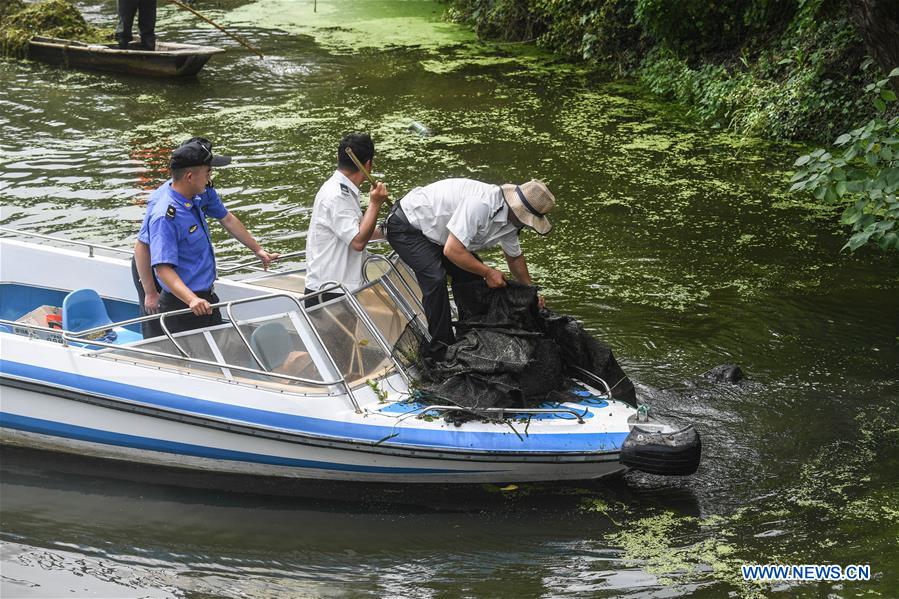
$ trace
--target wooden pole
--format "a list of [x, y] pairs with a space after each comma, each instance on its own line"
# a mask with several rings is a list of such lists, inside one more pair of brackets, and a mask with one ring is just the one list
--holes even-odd
[[256, 48], [250, 44], [245, 40], [236, 34], [230, 32], [220, 25], [197, 11], [191, 7], [178, 0], [166, 0], [169, 2], [181, 8], [190, 12], [199, 18], [212, 25], [242, 45], [256, 54], [261, 58], [264, 58], [263, 54]]
[[[365, 176], [373, 189], [376, 186], [376, 182], [372, 176], [367, 170], [360, 160], [358, 159], [351, 147], [347, 147], [345, 151], [357, 167]], [[388, 198], [386, 202], [389, 207], [393, 204]]]

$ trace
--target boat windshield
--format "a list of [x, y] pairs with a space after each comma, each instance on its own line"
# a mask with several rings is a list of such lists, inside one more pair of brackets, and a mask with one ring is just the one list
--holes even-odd
[[[99, 351], [97, 355], [105, 358], [174, 369], [192, 374], [258, 385], [275, 386], [282, 389], [307, 394], [330, 393], [326, 382], [343, 378], [352, 388], [364, 384], [367, 380], [383, 376], [396, 368], [391, 353], [400, 348], [415, 347], [407, 340], [410, 320], [380, 279], [354, 292], [352, 298], [340, 297], [304, 310], [305, 314], [296, 309], [272, 314], [252, 303], [235, 306], [232, 312], [233, 321], [211, 328], [176, 334], [173, 338], [159, 337], [136, 345]], [[282, 309], [286, 302], [281, 300], [260, 300], [259, 304], [280, 301]], [[408, 358], [409, 351], [404, 349], [397, 354], [400, 358]], [[247, 310], [246, 318], [240, 318], [239, 309]], [[277, 375], [285, 375], [305, 380], [299, 381]], [[182, 355], [175, 343], [188, 355]]]

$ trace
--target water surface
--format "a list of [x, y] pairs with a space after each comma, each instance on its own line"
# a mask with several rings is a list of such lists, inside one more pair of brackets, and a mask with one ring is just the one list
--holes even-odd
[[[3, 225], [126, 247], [134, 242], [147, 192], [164, 180], [170, 147], [193, 134], [208, 136], [235, 164], [217, 172], [216, 183], [227, 204], [265, 244], [278, 251], [301, 250], [312, 198], [333, 169], [336, 141], [348, 130], [372, 131], [378, 149], [376, 165], [395, 195], [443, 177], [464, 176], [498, 183], [545, 179], [559, 201], [550, 236], [522, 235], [526, 257], [552, 308], [576, 315], [609, 344], [654, 409], [696, 422], [704, 439], [704, 462], [697, 476], [667, 480], [633, 473], [606, 485], [481, 490], [450, 505], [441, 495], [397, 502], [397, 492], [378, 492], [355, 501], [286, 499], [119, 481], [30, 460], [4, 459], [2, 481], [2, 595], [6, 596], [209, 597], [706, 596], [895, 596], [899, 591], [899, 455], [895, 425], [899, 412], [899, 258], [872, 250], [841, 254], [846, 235], [832, 214], [785, 193], [790, 165], [801, 148], [770, 145], [699, 127], [681, 110], [658, 101], [630, 82], [613, 82], [520, 45], [483, 45], [470, 32], [440, 20], [444, 5], [421, 0], [366, 2], [293, 0], [219, 0], [201, 7], [265, 51], [264, 61], [169, 5], [159, 6], [161, 39], [226, 46], [194, 80], [162, 81], [63, 70], [32, 63], [0, 62], [0, 216]], [[739, 582], [739, 563], [870, 563], [877, 579], [867, 583], [757, 587]], [[713, 386], [700, 375], [726, 361], [741, 364], [750, 378], [739, 386]], [[212, 229], [220, 259], [248, 257], [218, 226]], [[82, 4], [95, 22], [112, 19], [114, 2]], [[435, 133], [423, 138], [407, 128], [415, 120]]]

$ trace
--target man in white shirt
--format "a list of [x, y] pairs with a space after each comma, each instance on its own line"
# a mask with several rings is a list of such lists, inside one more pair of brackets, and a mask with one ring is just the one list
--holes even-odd
[[[350, 292], [363, 285], [362, 266], [367, 253], [365, 248], [370, 238], [381, 238], [381, 233], [375, 229], [379, 207], [388, 199], [388, 188], [380, 180], [370, 193], [368, 208], [363, 215], [359, 202], [359, 186], [365, 177], [345, 151], [349, 147], [367, 170], [371, 171], [374, 155], [374, 144], [369, 134], [355, 133], [345, 136], [340, 142], [337, 154], [338, 168], [322, 186], [315, 197], [306, 245], [307, 275], [304, 289], [307, 294], [315, 292], [325, 283], [334, 281], [344, 284]], [[340, 294], [326, 293], [306, 300], [307, 307], [332, 299]]]
[[446, 347], [454, 342], [447, 284], [447, 275], [451, 276], [453, 286], [483, 278], [491, 289], [505, 286], [505, 274], [481, 262], [474, 252], [499, 245], [504, 253], [510, 272], [516, 280], [528, 285], [533, 284], [518, 239], [519, 232], [526, 226], [545, 236], [552, 227], [546, 215], [555, 206], [555, 198], [542, 181], [533, 180], [521, 185], [493, 185], [469, 179], [446, 179], [411, 191], [396, 204], [388, 217], [385, 232], [388, 242], [414, 272], [423, 293], [423, 304], [432, 340], [428, 352], [432, 358], [441, 359]]

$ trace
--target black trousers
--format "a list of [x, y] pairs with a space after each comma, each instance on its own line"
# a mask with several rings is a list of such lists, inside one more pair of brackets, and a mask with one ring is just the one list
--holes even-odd
[[116, 29], [116, 38], [121, 48], [125, 46], [133, 39], [132, 29], [135, 16], [138, 13], [138, 24], [142, 45], [146, 48], [151, 50], [155, 49], [155, 28], [157, 4], [157, 0], [117, 0], [117, 7], [119, 20]]
[[[137, 291], [139, 302], [139, 315], [142, 317], [147, 315], [145, 308], [145, 293], [137, 268], [135, 259], [132, 256], [131, 265], [131, 269], [133, 282]], [[152, 337], [158, 336], [163, 334], [161, 329], [158, 324], [158, 321], [146, 321], [141, 323], [143, 337], [146, 339]], [[154, 274], [154, 281], [157, 292], [161, 292], [161, 287]]]
[[455, 342], [447, 282], [449, 275], [455, 293], [456, 286], [480, 280], [480, 276], [463, 269], [451, 262], [443, 253], [443, 246], [433, 243], [418, 229], [410, 225], [398, 202], [391, 211], [385, 229], [385, 235], [390, 245], [407, 265], [412, 269], [423, 292], [423, 305], [432, 341], [426, 352], [433, 359], [442, 359], [446, 346]]
[[[187, 331], [222, 324], [223, 320], [219, 308], [214, 308], [212, 315], [197, 316], [191, 313], [177, 316], [169, 317], [165, 319], [166, 326], [171, 333]], [[168, 312], [190, 307], [168, 291], [163, 291], [160, 296], [159, 312]], [[212, 290], [208, 291], [193, 292], [199, 297], [206, 300], [212, 304], [220, 302], [218, 297]], [[160, 324], [159, 334], [163, 334]]]

